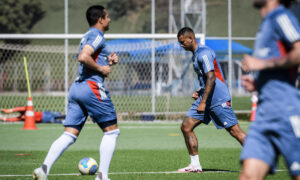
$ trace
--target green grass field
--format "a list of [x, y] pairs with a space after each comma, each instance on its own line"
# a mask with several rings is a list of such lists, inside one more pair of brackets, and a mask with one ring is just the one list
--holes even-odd
[[[151, 112], [151, 96], [136, 95], [128, 96], [120, 96], [112, 95], [111, 97], [115, 107], [118, 112]], [[40, 111], [48, 110], [51, 111], [57, 111], [64, 112], [64, 96], [58, 96], [36, 95], [33, 94], [33, 98], [34, 106], [35, 110]], [[172, 112], [187, 112], [194, 100], [189, 96], [170, 96], [169, 106], [170, 104], [169, 111]], [[25, 95], [22, 96], [18, 95], [0, 95], [0, 108], [11, 108], [17, 106], [24, 106], [27, 102], [28, 97]], [[232, 96], [232, 108], [235, 110], [251, 110], [251, 96]], [[167, 100], [167, 96], [156, 96], [156, 112], [166, 112]]]
[[[219, 179], [237, 179], [240, 169], [239, 158], [241, 147], [225, 130], [216, 130], [213, 125], [201, 125], [195, 129], [199, 143], [199, 153], [204, 172], [199, 174], [182, 174], [174, 173], [177, 169], [186, 166], [189, 162], [189, 157], [179, 127], [181, 122], [174, 122], [162, 123], [150, 122], [146, 123], [141, 121], [139, 122], [120, 122], [119, 127], [121, 131], [114, 156], [112, 160], [109, 175], [112, 180], [150, 180], [157, 179], [161, 180], [178, 179], [210, 179], [214, 180]], [[0, 124], [0, 134], [1, 138], [0, 149], [0, 180], [22, 179], [32, 179], [31, 174], [33, 169], [41, 165], [52, 142], [62, 134], [63, 130], [63, 126], [56, 124], [37, 124], [38, 130], [22, 130], [23, 124]], [[102, 133], [100, 129], [94, 124], [86, 124], [75, 144], [70, 147], [54, 165], [49, 176], [49, 180], [93, 179], [96, 176], [82, 176], [78, 174], [77, 164], [81, 158], [89, 156], [94, 158], [99, 162], [99, 155], [98, 151]], [[280, 159], [278, 168], [280, 171], [275, 175], [270, 176], [266, 179], [290, 179], [284, 165], [282, 159]], [[241, 122], [241, 126], [246, 132], [249, 126], [249, 122]], [[17, 154], [29, 154], [24, 156], [17, 156]]]

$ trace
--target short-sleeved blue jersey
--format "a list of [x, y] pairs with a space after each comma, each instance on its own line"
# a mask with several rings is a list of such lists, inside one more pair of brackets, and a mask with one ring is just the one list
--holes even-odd
[[216, 77], [215, 84], [213, 91], [209, 97], [207, 103], [211, 105], [212, 106], [220, 104], [231, 100], [231, 97], [228, 89], [225, 83], [223, 74], [220, 65], [216, 59], [216, 55], [212, 49], [206, 46], [198, 45], [198, 46], [194, 52], [193, 58], [193, 65], [194, 69], [197, 74], [201, 89], [205, 89], [207, 78], [205, 74], [209, 72], [210, 71], [214, 71]]
[[[79, 54], [85, 45], [89, 45], [94, 49], [94, 53], [92, 57], [96, 63], [102, 66], [107, 65], [108, 65], [108, 59], [107, 57], [110, 53], [107, 48], [106, 46], [103, 32], [97, 28], [91, 27], [89, 31], [88, 32], [84, 34], [83, 38], [81, 40], [79, 49], [78, 54]], [[92, 81], [99, 82], [103, 83], [104, 79], [103, 75], [90, 69], [86, 67], [82, 64], [81, 65], [80, 63], [78, 73], [79, 71], [79, 76], [78, 81], [90, 80]]]
[[[282, 6], [281, 5], [266, 15], [262, 22], [258, 32], [255, 44], [254, 56], [260, 59], [267, 60], [277, 60], [275, 59], [286, 55], [292, 48], [294, 42], [300, 40], [300, 28], [298, 23], [293, 14]], [[256, 88], [259, 93], [260, 109], [257, 111], [262, 111], [270, 116], [274, 117], [279, 116], [283, 112], [295, 113], [295, 107], [299, 105], [299, 93], [295, 86], [295, 82], [297, 75], [297, 68], [291, 68], [289, 69], [264, 70], [257, 73], [255, 78]]]

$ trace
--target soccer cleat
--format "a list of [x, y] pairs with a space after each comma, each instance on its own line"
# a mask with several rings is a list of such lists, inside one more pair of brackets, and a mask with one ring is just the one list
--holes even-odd
[[192, 172], [197, 173], [201, 173], [202, 171], [202, 167], [200, 166], [196, 167], [190, 164], [190, 165], [184, 168], [178, 169], [178, 172], [187, 173]]
[[47, 180], [47, 175], [42, 168], [43, 167], [38, 167], [40, 168], [36, 168], [33, 172], [33, 176], [35, 180]]

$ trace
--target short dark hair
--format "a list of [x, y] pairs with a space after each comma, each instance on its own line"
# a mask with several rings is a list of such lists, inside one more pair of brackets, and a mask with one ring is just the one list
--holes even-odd
[[184, 27], [180, 29], [177, 35], [177, 39], [178, 38], [181, 36], [186, 34], [187, 33], [192, 33], [194, 37], [195, 34], [193, 30], [189, 27]]
[[295, 2], [295, 0], [280, 0], [280, 4], [282, 4], [286, 7], [288, 7], [286, 8], [290, 7], [291, 4]]
[[95, 5], [90, 7], [89, 7], [86, 12], [86, 16], [89, 26], [91, 26], [95, 25], [100, 17], [104, 19], [106, 14], [104, 10], [105, 8], [103, 6], [99, 5]]

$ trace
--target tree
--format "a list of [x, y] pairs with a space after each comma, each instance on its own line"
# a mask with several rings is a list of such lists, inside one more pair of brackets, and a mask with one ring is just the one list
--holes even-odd
[[36, 23], [44, 17], [45, 11], [43, 8], [41, 0], [1, 0], [0, 3], [0, 33], [25, 33], [29, 32]]
[[[41, 0], [0, 0], [0, 33], [28, 33], [36, 23], [44, 17], [45, 11], [43, 8]], [[5, 61], [9, 59], [17, 52], [16, 50], [2, 49], [0, 57], [0, 63], [4, 63]], [[27, 40], [4, 40], [5, 43], [16, 44], [16, 43], [25, 45], [30, 42]]]

